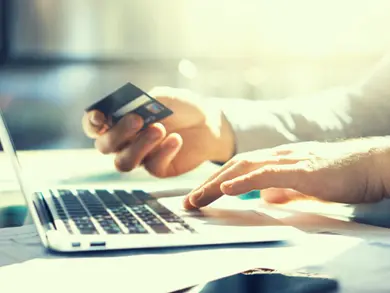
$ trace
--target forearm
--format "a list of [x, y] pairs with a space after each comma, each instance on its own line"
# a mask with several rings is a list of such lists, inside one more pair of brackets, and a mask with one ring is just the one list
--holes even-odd
[[390, 136], [385, 136], [383, 137], [375, 137], [366, 141], [366, 145], [370, 144], [369, 147], [369, 155], [372, 156], [374, 168], [373, 173], [372, 171], [372, 176], [377, 178], [380, 181], [382, 193], [383, 193], [382, 198], [390, 198]]

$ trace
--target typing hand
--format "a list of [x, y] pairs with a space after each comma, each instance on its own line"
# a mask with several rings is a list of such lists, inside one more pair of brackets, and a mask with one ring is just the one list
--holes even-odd
[[167, 177], [176, 176], [191, 170], [207, 160], [226, 161], [232, 156], [234, 145], [232, 132], [220, 109], [207, 106], [207, 100], [200, 98], [190, 91], [165, 87], [153, 89], [149, 94], [172, 110], [175, 113], [158, 123], [153, 124], [139, 134], [136, 133], [142, 128], [143, 122], [140, 116], [130, 114], [121, 119], [112, 129], [108, 128], [106, 118], [101, 112], [92, 111], [85, 114], [82, 122], [85, 133], [91, 138], [95, 139], [95, 147], [103, 154], [116, 153], [115, 165], [119, 171], [129, 171], [142, 164], [153, 175], [159, 177]]
[[388, 172], [384, 163], [390, 160], [390, 151], [384, 151], [390, 144], [383, 139], [364, 139], [360, 140], [332, 143], [310, 142], [284, 145], [275, 148], [256, 151], [239, 155], [232, 159], [200, 186], [192, 191], [184, 200], [184, 208], [191, 209], [203, 207], [220, 198], [223, 194], [230, 195], [238, 195], [254, 190], [261, 190], [261, 195], [264, 200], [273, 203], [285, 203], [292, 200], [315, 198], [324, 201], [347, 203], [359, 203], [380, 201], [390, 189], [382, 183], [390, 180], [383, 180], [383, 175]]

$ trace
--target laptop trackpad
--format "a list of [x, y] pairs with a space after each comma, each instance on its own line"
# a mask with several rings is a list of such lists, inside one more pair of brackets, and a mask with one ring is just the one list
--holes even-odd
[[207, 207], [197, 210], [187, 211], [182, 208], [182, 198], [167, 198], [158, 200], [191, 225], [213, 226], [226, 227], [242, 227], [265, 226], [285, 226], [282, 222], [265, 214], [256, 212], [254, 210], [246, 209], [235, 209], [230, 206], [229, 208], [221, 208], [220, 206], [212, 207]]
[[178, 211], [179, 215], [185, 219], [199, 222], [204, 224], [213, 225], [236, 226], [268, 226], [283, 225], [281, 222], [264, 214], [257, 213], [252, 210], [239, 210], [223, 209], [208, 207], [206, 207], [196, 211]]

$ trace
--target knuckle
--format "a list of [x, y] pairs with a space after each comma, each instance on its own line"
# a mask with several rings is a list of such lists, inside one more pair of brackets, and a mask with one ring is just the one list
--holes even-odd
[[262, 173], [271, 174], [275, 174], [280, 172], [280, 168], [277, 166], [264, 166], [262, 169]]
[[300, 163], [300, 169], [299, 167], [297, 171], [298, 171], [305, 174], [309, 174], [315, 172], [318, 168], [317, 169], [317, 164], [313, 158], [312, 157], [308, 160], [304, 161]]
[[242, 160], [246, 158], [246, 153], [240, 153], [242, 154], [237, 154], [234, 156], [233, 156], [232, 160], [237, 161], [238, 161]]
[[323, 173], [321, 168], [319, 168], [317, 163], [309, 160], [299, 163], [297, 167], [294, 171], [296, 180], [295, 185], [298, 185], [303, 188], [308, 188], [315, 194], [321, 192], [323, 185], [322, 183], [327, 176]]
[[239, 161], [235, 155], [234, 157], [230, 159], [226, 164], [225, 162], [225, 166], [227, 164], [232, 165], [238, 162]]
[[243, 181], [244, 183], [249, 182], [253, 180], [255, 176], [254, 174], [248, 174], [243, 177]]
[[238, 154], [234, 156], [230, 161], [235, 164], [235, 163], [239, 163], [241, 166], [241, 164], [244, 165], [248, 164], [250, 161], [247, 156], [246, 154]]
[[250, 160], [246, 159], [242, 159], [239, 161], [239, 165], [244, 168], [249, 167], [253, 164], [252, 163]]

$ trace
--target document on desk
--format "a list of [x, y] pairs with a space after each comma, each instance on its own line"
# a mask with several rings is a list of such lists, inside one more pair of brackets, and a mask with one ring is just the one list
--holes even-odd
[[293, 226], [307, 233], [328, 234], [340, 235], [361, 238], [370, 241], [381, 242], [390, 246], [390, 229], [363, 224], [352, 221], [345, 217], [344, 218], [330, 215], [323, 215], [313, 212], [299, 211], [283, 206], [278, 207], [265, 204], [259, 204], [256, 210], [259, 212], [264, 213], [284, 223], [284, 224]]
[[[43, 249], [33, 226], [0, 230], [0, 280], [1, 288], [5, 292], [29, 290], [35, 292], [53, 292], [53, 288], [58, 292], [77, 292], [84, 287], [89, 292], [105, 292], [117, 289], [139, 292], [169, 292], [228, 276], [256, 267], [271, 268], [282, 270], [294, 270], [301, 267], [321, 263], [333, 258], [357, 244], [358, 239], [348, 238], [334, 238], [324, 235], [319, 238], [308, 237], [302, 244], [280, 245], [243, 245], [227, 247], [187, 248], [178, 249], [130, 251], [83, 255], [61, 255], [51, 254]], [[36, 280], [41, 280], [45, 282], [44, 287]], [[318, 249], [307, 249], [315, 247]], [[317, 252], [322, 249], [322, 253]]]

